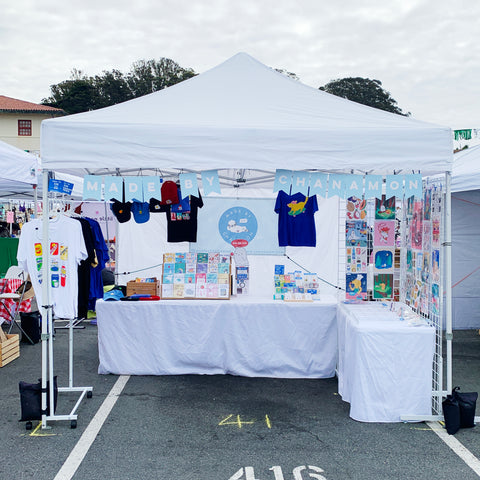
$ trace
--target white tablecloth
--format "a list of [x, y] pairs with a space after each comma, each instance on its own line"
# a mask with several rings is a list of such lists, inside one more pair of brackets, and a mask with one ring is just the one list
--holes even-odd
[[355, 420], [367, 422], [399, 422], [402, 415], [431, 415], [432, 369], [434, 350], [435, 329], [429, 326], [409, 326], [408, 321], [401, 321], [398, 315], [390, 311], [379, 303], [373, 304], [340, 304], [337, 313], [339, 352], [337, 372], [339, 392], [343, 400], [350, 402], [350, 416]]
[[179, 300], [141, 301], [132, 302], [99, 300], [96, 305], [99, 355], [99, 373], [147, 375], [190, 374], [229, 374], [253, 377], [302, 378], [327, 378], [334, 377], [337, 353], [336, 300], [333, 296], [309, 303], [294, 303], [246, 297], [235, 297], [230, 300]]

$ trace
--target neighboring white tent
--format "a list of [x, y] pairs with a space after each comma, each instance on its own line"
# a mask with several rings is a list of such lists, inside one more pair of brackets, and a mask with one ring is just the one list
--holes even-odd
[[279, 168], [366, 172], [421, 171], [424, 175], [451, 170], [452, 140], [450, 129], [360, 105], [304, 85], [277, 72], [244, 53], [239, 53], [216, 67], [189, 80], [149, 95], [99, 110], [42, 121], [41, 149], [44, 168], [55, 170], [82, 168], [93, 173], [102, 169], [125, 169], [140, 168], [165, 169], [180, 168], [194, 170], [238, 168], [272, 170]]
[[480, 229], [480, 160], [480, 145], [467, 149], [455, 154], [452, 175], [452, 264], [453, 328], [458, 329], [480, 329], [480, 251], [479, 247]]
[[36, 168], [37, 162], [37, 158], [31, 154], [8, 144], [4, 142], [0, 141], [0, 197], [4, 198], [7, 197], [15, 198], [26, 193], [33, 197], [33, 188], [37, 183]]

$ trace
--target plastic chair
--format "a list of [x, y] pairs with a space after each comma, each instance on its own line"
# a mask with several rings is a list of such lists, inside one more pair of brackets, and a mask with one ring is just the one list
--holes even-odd
[[[22, 328], [19, 322], [19, 312], [21, 303], [25, 300], [26, 289], [25, 272], [19, 266], [10, 266], [4, 278], [7, 280], [12, 279], [17, 279], [22, 280], [22, 283], [20, 293], [14, 292], [6, 292], [8, 282], [4, 282], [3, 288], [0, 292], [0, 303], [4, 309], [8, 314], [10, 318], [5, 321], [10, 325], [8, 331], [9, 335], [12, 329], [16, 325], [21, 332], [30, 343], [35, 344], [32, 340], [25, 332]], [[6, 304], [6, 300], [13, 300], [14, 304], [13, 308], [10, 309]]]

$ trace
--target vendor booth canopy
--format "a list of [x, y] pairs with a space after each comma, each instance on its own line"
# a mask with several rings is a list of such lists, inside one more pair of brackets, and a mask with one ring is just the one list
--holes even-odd
[[458, 329], [480, 329], [480, 311], [478, 307], [480, 298], [479, 286], [480, 280], [480, 251], [477, 246], [480, 232], [480, 144], [462, 151], [454, 155], [454, 159], [452, 175], [452, 292], [453, 302], [453, 328]]
[[0, 197], [10, 196], [14, 198], [20, 194], [28, 193], [29, 195], [33, 195], [33, 188], [37, 183], [36, 171], [37, 159], [34, 155], [10, 145], [4, 142], [0, 141]]
[[156, 169], [179, 169], [198, 171], [209, 169], [260, 169], [271, 171], [280, 168], [296, 170], [313, 169], [328, 171], [383, 173], [396, 172], [429, 174], [451, 171], [452, 139], [450, 128], [429, 124], [355, 103], [307, 86], [275, 71], [245, 53], [239, 53], [211, 70], [166, 89], [104, 109], [42, 121], [41, 144], [43, 167], [52, 170], [82, 168], [84, 173], [104, 173], [116, 169], [122, 173], [133, 168]]
[[[5, 199], [32, 199], [36, 196], [34, 188], [38, 187], [38, 193], [42, 193], [42, 175], [41, 160], [36, 156], [4, 142], [0, 141], [0, 198]], [[72, 193], [68, 198], [81, 198], [83, 194], [83, 178], [65, 173], [56, 173], [55, 178], [74, 184]]]

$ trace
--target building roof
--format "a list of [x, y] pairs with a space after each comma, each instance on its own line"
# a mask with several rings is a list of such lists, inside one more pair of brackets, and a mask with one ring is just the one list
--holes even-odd
[[66, 113], [61, 109], [52, 107], [38, 104], [0, 95], [0, 113], [38, 113], [63, 115]]

